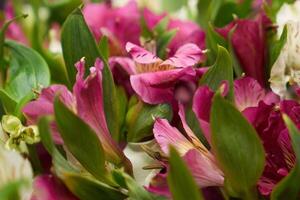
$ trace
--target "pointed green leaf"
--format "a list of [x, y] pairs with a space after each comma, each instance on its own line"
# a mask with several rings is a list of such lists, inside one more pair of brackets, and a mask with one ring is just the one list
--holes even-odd
[[300, 179], [300, 132], [296, 126], [288, 116], [284, 114], [283, 117], [285, 123], [288, 128], [290, 136], [292, 143], [293, 149], [296, 155], [296, 163], [294, 167], [287, 176], [280, 181], [275, 187], [272, 192], [271, 197], [272, 200], [279, 200], [284, 199], [295, 200], [299, 199], [300, 189], [299, 181]]
[[[96, 58], [100, 57], [100, 54], [93, 36], [89, 29], [79, 8], [76, 8], [67, 18], [63, 25], [61, 39], [63, 54], [69, 78], [72, 85], [74, 84], [77, 72], [74, 66], [76, 62], [77, 62], [83, 57], [85, 57], [86, 65], [90, 67], [94, 65]], [[86, 69], [87, 74], [88, 69]]]
[[184, 200], [188, 199], [199, 200], [204, 199], [201, 194], [200, 189], [193, 178], [191, 173], [184, 162], [180, 157], [177, 151], [172, 147], [170, 147], [170, 156], [169, 160], [170, 168], [168, 174], [168, 184], [174, 200]]
[[46, 87], [50, 84], [50, 74], [48, 66], [44, 59], [34, 50], [12, 41], [6, 41], [5, 44], [11, 52], [11, 61], [10, 66], [8, 70], [8, 75], [4, 89], [9, 96], [17, 102], [18, 102], [24, 97], [31, 93], [33, 89], [39, 89], [41, 86]]
[[78, 172], [78, 170], [73, 167], [62, 155], [56, 147], [53, 141], [50, 131], [50, 122], [49, 118], [45, 117], [43, 117], [39, 120], [38, 125], [39, 132], [41, 139], [41, 141], [43, 145], [47, 151], [52, 157], [52, 162], [56, 170], [56, 174], [60, 177], [61, 173], [70, 172]]
[[150, 136], [152, 136], [152, 131], [155, 118], [162, 118], [169, 119], [169, 121], [172, 117], [172, 110], [171, 106], [167, 104], [151, 105], [146, 104], [140, 101], [136, 105], [131, 107], [127, 113], [126, 120], [128, 132], [127, 139], [128, 142], [140, 142], [141, 140]]
[[229, 91], [228, 95], [229, 99], [233, 100], [233, 95], [234, 97], [233, 90], [233, 72], [232, 61], [230, 56], [228, 52], [224, 47], [220, 46], [218, 46], [218, 55], [216, 61], [202, 77], [200, 80], [200, 85], [208, 85], [212, 90], [216, 91], [219, 87], [223, 80], [224, 81], [228, 81], [229, 85]]
[[210, 116], [212, 148], [221, 167], [225, 175], [225, 179], [235, 193], [239, 194], [241, 197], [245, 196], [249, 198], [255, 196], [254, 188], [263, 171], [265, 162], [265, 155], [263, 146], [255, 130], [237, 109], [228, 101], [223, 98], [218, 91], [214, 97]]
[[287, 26], [285, 26], [279, 40], [278, 40], [274, 42], [274, 41], [270, 44], [269, 57], [269, 66], [270, 70], [280, 54], [281, 50], [286, 43], [287, 39]]
[[56, 122], [58, 126], [58, 129], [62, 137], [67, 148], [82, 165], [83, 167], [98, 179], [103, 179], [106, 173], [105, 164], [105, 156], [103, 148], [95, 132], [84, 122], [70, 110], [57, 98], [55, 100], [54, 106]]
[[119, 191], [101, 182], [87, 178], [74, 174], [66, 174], [63, 179], [64, 182], [70, 191], [78, 197], [79, 199], [84, 200], [119, 200], [125, 199], [128, 197]]

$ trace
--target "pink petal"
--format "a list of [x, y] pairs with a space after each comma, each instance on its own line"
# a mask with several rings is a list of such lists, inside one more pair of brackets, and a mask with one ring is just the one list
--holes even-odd
[[241, 111], [249, 107], [256, 107], [260, 101], [264, 101], [267, 104], [271, 104], [276, 102], [279, 100], [277, 96], [273, 93], [266, 93], [266, 92], [259, 84], [255, 79], [248, 77], [244, 77], [242, 78], [234, 81], [234, 89], [235, 101], [237, 108]]
[[169, 55], [172, 56], [179, 48], [185, 44], [190, 43], [197, 45], [200, 49], [204, 49], [205, 47], [205, 32], [195, 23], [191, 21], [189, 21], [177, 20], [171, 19], [168, 26], [168, 30], [174, 29], [178, 29], [175, 36], [172, 40], [168, 46], [170, 50], [170, 51]]
[[78, 200], [67, 188], [63, 183], [52, 175], [39, 175], [41, 176], [37, 176], [34, 180], [33, 187], [33, 193], [31, 199], [32, 200]]
[[164, 70], [169, 69], [169, 66], [160, 66], [160, 64], [162, 61], [162, 60], [150, 52], [139, 46], [129, 42], [126, 45], [126, 49], [127, 51], [132, 57], [135, 62], [136, 66], [136, 72], [139, 73], [151, 72], [156, 71], [160, 71]]
[[[23, 112], [26, 117], [28, 125], [29, 124], [37, 124], [39, 118], [45, 116], [54, 114], [53, 102], [56, 95], [59, 95], [60, 100], [67, 106], [74, 111], [75, 107], [75, 100], [73, 96], [64, 85], [53, 85], [49, 87], [42, 90], [40, 95], [37, 100], [30, 102], [24, 106], [22, 110]], [[62, 139], [59, 134], [57, 130], [56, 126], [54, 122], [52, 122], [51, 125], [51, 131], [53, 135], [53, 138], [56, 143], [61, 144], [63, 143]]]
[[73, 88], [74, 94], [76, 98], [78, 115], [88, 124], [94, 129], [97, 134], [110, 161], [115, 162], [119, 162], [120, 158], [124, 158], [124, 155], [118, 146], [112, 138], [109, 132], [106, 122], [104, 110], [103, 105], [102, 82], [102, 76], [100, 62], [99, 60], [96, 62], [95, 67], [91, 69], [90, 75], [84, 80], [83, 78], [84, 74], [84, 59], [75, 64], [78, 71], [77, 75], [76, 82]]
[[144, 102], [151, 104], [157, 104], [167, 102], [171, 102], [174, 98], [174, 86], [178, 81], [182, 80], [189, 79], [196, 76], [196, 72], [192, 68], [188, 67], [189, 68], [171, 70], [140, 74], [131, 76], [130, 79], [132, 87], [137, 94], [141, 97]]
[[179, 48], [176, 52], [175, 55], [165, 61], [160, 64], [163, 65], [170, 65], [175, 67], [180, 68], [191, 66], [193, 66], [198, 63], [205, 60], [204, 59], [205, 57], [201, 49], [196, 45], [191, 43], [187, 43]]
[[188, 141], [176, 128], [171, 126], [167, 120], [163, 119], [156, 119], [153, 130], [154, 136], [161, 148], [164, 153], [168, 154], [170, 145], [174, 146], [178, 150], [181, 155], [184, 155], [189, 150], [194, 148], [194, 147], [191, 142]]
[[205, 155], [201, 153], [196, 149], [191, 149], [185, 154], [183, 158], [186, 162], [187, 166], [189, 167], [191, 171], [193, 176], [200, 187], [217, 186], [222, 186], [224, 182], [224, 177], [223, 173], [216, 164], [216, 162], [211, 154]]

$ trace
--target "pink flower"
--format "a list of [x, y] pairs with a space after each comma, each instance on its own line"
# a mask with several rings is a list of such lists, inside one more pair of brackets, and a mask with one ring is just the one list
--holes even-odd
[[[170, 145], [174, 146], [183, 158], [189, 168], [199, 187], [222, 186], [224, 182], [224, 177], [223, 173], [220, 169], [217, 164], [214, 156], [199, 140], [188, 126], [185, 117], [183, 105], [179, 105], [180, 109], [179, 114], [186, 136], [180, 132], [177, 128], [171, 126], [167, 120], [163, 119], [156, 119], [153, 130], [155, 139], [161, 148], [163, 152], [167, 155], [169, 154], [169, 147]], [[168, 188], [164, 182], [166, 177], [165, 174], [159, 173], [153, 180], [150, 185], [148, 189], [153, 192], [163, 195], [169, 196], [169, 192]]]
[[[112, 138], [107, 127], [103, 105], [102, 82], [102, 70], [101, 61], [97, 60], [94, 67], [90, 67], [90, 73], [88, 77], [84, 79], [85, 64], [84, 59], [76, 64], [76, 67], [78, 71], [75, 84], [73, 88], [73, 94], [67, 90], [66, 86], [58, 85], [54, 85], [42, 90], [41, 94], [38, 99], [27, 104], [23, 109], [23, 111], [28, 121], [28, 123], [35, 124], [41, 116], [50, 115], [54, 113], [53, 107], [54, 97], [59, 94], [60, 100], [89, 125], [93, 128], [100, 140], [106, 153], [107, 157], [109, 161], [116, 164], [127, 163], [127, 159], [117, 144]], [[57, 131], [55, 121], [52, 124], [52, 130], [53, 136], [56, 142], [63, 143], [61, 138]]]
[[[258, 184], [258, 188], [261, 194], [266, 196], [270, 194], [274, 186], [285, 176], [286, 176], [294, 165], [295, 161], [295, 156], [292, 150], [288, 133], [288, 131], [282, 119], [282, 113], [286, 113], [300, 128], [300, 106], [296, 101], [288, 100], [280, 101], [278, 96], [271, 92], [268, 92], [259, 85], [257, 81], [249, 77], [244, 77], [234, 82], [235, 105], [243, 114], [253, 126], [256, 130], [262, 141], [266, 154], [266, 160], [267, 162], [262, 176]], [[210, 131], [209, 116], [212, 98], [215, 93], [206, 86], [202, 86], [195, 93], [193, 105], [193, 109], [203, 130], [207, 140], [210, 141]]]
[[[177, 32], [174, 38], [173, 38], [168, 46], [169, 50], [169, 56], [173, 56], [178, 49], [179, 48], [185, 44], [189, 43], [193, 43], [197, 45], [200, 49], [204, 49], [205, 47], [205, 32], [195, 23], [191, 21], [185, 21], [171, 18], [168, 23], [167, 30], [176, 29], [177, 29]], [[159, 15], [154, 14], [154, 13], [147, 9], [144, 9], [144, 13], [143, 13], [147, 26], [151, 29], [153, 29], [158, 22], [162, 19], [168, 15], [166, 13]]]
[[[244, 77], [238, 80], [235, 80], [234, 84], [234, 88], [235, 102], [236, 106], [241, 112], [245, 112], [249, 107], [256, 107], [260, 101], [264, 101], [266, 104], [270, 104], [275, 103], [279, 101], [279, 97], [271, 92], [266, 92], [259, 84], [255, 79], [248, 77]], [[210, 110], [214, 93], [208, 86], [200, 86], [195, 93], [193, 101], [193, 110], [195, 113], [201, 126], [208, 141], [210, 141], [210, 128], [209, 126]]]
[[135, 1], [130, 1], [125, 7], [114, 8], [110, 5], [105, 3], [91, 3], [86, 5], [83, 10], [83, 14], [87, 23], [95, 37], [98, 42], [103, 35], [108, 36], [110, 43], [110, 51], [111, 55], [125, 55], [125, 45], [127, 41], [139, 44], [140, 31], [140, 15]]
[[130, 76], [130, 80], [133, 90], [141, 97], [144, 102], [151, 104], [156, 104], [166, 102], [173, 103], [175, 99], [182, 101], [186, 101], [191, 98], [196, 87], [196, 82], [201, 75], [206, 71], [206, 68], [197, 69], [192, 67], [203, 60], [204, 60], [204, 55], [201, 49], [194, 44], [189, 43], [184, 45], [177, 50], [173, 57], [171, 57], [164, 61], [159, 58], [150, 52], [138, 46], [131, 43], [127, 43], [126, 48], [128, 52], [132, 57], [135, 63], [135, 74]]
[[66, 187], [61, 181], [52, 175], [48, 174], [50, 175], [42, 175], [38, 176], [34, 179], [33, 186], [33, 193], [31, 199], [32, 200], [78, 200]]
[[267, 53], [266, 40], [266, 30], [267, 26], [271, 23], [265, 15], [262, 14], [254, 20], [250, 19], [238, 19], [234, 21], [225, 27], [217, 30], [223, 37], [228, 38], [229, 36], [229, 32], [235, 29], [230, 42], [232, 43], [235, 53], [239, 61], [240, 65], [242, 69], [246, 74], [246, 75], [256, 79], [262, 86], [265, 86], [266, 78], [266, 57]]

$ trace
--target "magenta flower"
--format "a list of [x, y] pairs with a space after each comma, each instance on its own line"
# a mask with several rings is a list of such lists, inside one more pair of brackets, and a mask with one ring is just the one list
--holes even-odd
[[[191, 21], [185, 21], [171, 18], [168, 23], [167, 30], [176, 29], [177, 29], [177, 32], [174, 38], [173, 38], [168, 46], [169, 50], [169, 56], [173, 56], [178, 49], [185, 44], [189, 43], [193, 43], [197, 45], [200, 49], [204, 49], [205, 47], [205, 32], [195, 23]], [[159, 15], [154, 14], [154, 13], [147, 9], [144, 9], [143, 16], [144, 14], [145, 21], [147, 25], [150, 29], [153, 29], [158, 22], [162, 19], [168, 15], [166, 13]]]
[[[282, 113], [287, 113], [296, 124], [299, 124], [300, 120], [299, 116], [300, 106], [297, 102], [290, 100], [280, 101], [278, 96], [271, 92], [267, 92], [259, 85], [257, 81], [249, 77], [245, 77], [234, 82], [235, 105], [243, 114], [253, 126], [256, 130], [262, 141], [266, 154], [266, 160], [267, 162], [262, 176], [258, 184], [258, 189], [262, 195], [269, 195], [274, 187], [283, 177], [287, 175], [290, 170], [294, 165], [295, 161], [295, 156], [292, 150], [288, 133], [288, 131], [282, 119]], [[207, 140], [210, 141], [210, 133], [209, 114], [214, 92], [210, 90], [207, 86], [202, 86], [195, 92], [193, 109], [203, 130]]]
[[34, 179], [33, 186], [33, 191], [32, 195], [31, 200], [78, 200], [67, 188], [61, 181], [52, 175], [48, 174], [50, 175], [42, 175], [38, 176]]
[[98, 42], [102, 36], [108, 36], [110, 43], [110, 51], [111, 55], [126, 55], [125, 46], [126, 42], [131, 42], [139, 44], [140, 31], [140, 15], [135, 1], [130, 1], [125, 7], [114, 8], [110, 5], [106, 3], [91, 3], [86, 5], [83, 10], [83, 14], [87, 23], [95, 37]]
[[[262, 101], [269, 105], [271, 105], [279, 101], [279, 97], [273, 93], [265, 91], [259, 84], [255, 79], [248, 77], [244, 77], [234, 81], [234, 88], [235, 104], [238, 109], [242, 112], [246, 112], [249, 108], [258, 106], [259, 102]], [[193, 101], [193, 109], [198, 119], [200, 125], [205, 135], [207, 140], [210, 141], [210, 127], [209, 123], [210, 115], [210, 110], [214, 93], [208, 86], [200, 86], [195, 93]]]
[[[78, 71], [75, 84], [73, 88], [73, 94], [67, 90], [66, 86], [56, 85], [43, 89], [38, 99], [27, 104], [23, 109], [23, 111], [29, 123], [37, 123], [39, 117], [53, 114], [54, 112], [53, 107], [54, 97], [59, 94], [60, 100], [89, 125], [92, 127], [97, 134], [102, 144], [107, 156], [108, 160], [113, 163], [118, 164], [125, 162], [127, 163], [127, 159], [120, 148], [112, 138], [107, 127], [103, 105], [102, 82], [102, 68], [101, 61], [97, 60], [94, 67], [90, 67], [90, 75], [84, 80], [84, 60], [82, 60], [75, 65]], [[57, 132], [55, 121], [52, 124], [52, 130], [53, 136], [56, 142], [63, 142], [60, 136]]]
[[[187, 165], [191, 171], [199, 187], [222, 186], [224, 182], [224, 175], [218, 166], [214, 156], [200, 141], [195, 135], [187, 124], [185, 117], [183, 105], [179, 105], [180, 109], [179, 114], [186, 136], [180, 132], [177, 128], [171, 126], [167, 120], [163, 119], [156, 119], [153, 130], [155, 139], [159, 145], [162, 150], [164, 154], [169, 155], [169, 147], [170, 145], [174, 146], [183, 158]], [[149, 187], [149, 191], [168, 196], [170, 195], [166, 182], [166, 174], [160, 173], [154, 177]]]
[[197, 69], [192, 67], [205, 59], [203, 51], [194, 44], [189, 43], [184, 45], [177, 50], [173, 57], [171, 57], [164, 61], [159, 58], [148, 51], [138, 46], [131, 43], [127, 43], [126, 48], [131, 55], [135, 63], [135, 74], [130, 77], [131, 85], [134, 90], [142, 99], [145, 103], [156, 104], [166, 102], [173, 103], [175, 99], [182, 101], [187, 101], [191, 98], [196, 87], [196, 82], [201, 75], [206, 71], [206, 68], [201, 68]]
[[299, 127], [300, 118], [299, 117], [300, 109], [300, 105], [296, 101], [290, 100], [285, 100], [280, 102], [277, 106], [272, 105], [268, 105], [263, 102], [260, 103], [257, 107], [249, 108], [244, 114], [252, 124], [255, 128], [260, 137], [263, 142], [266, 154], [266, 165], [264, 170], [263, 175], [258, 184], [258, 188], [262, 195], [268, 196], [272, 191], [275, 185], [284, 177], [288, 174], [290, 170], [294, 167], [295, 163], [295, 155], [292, 149], [289, 136], [288, 131], [282, 119], [282, 113], [287, 114], [297, 125]]
[[266, 40], [266, 30], [267, 26], [271, 23], [267, 17], [263, 13], [254, 20], [250, 19], [238, 19], [234, 21], [225, 27], [217, 30], [223, 37], [227, 38], [229, 37], [229, 33], [234, 27], [235, 29], [230, 42], [232, 43], [234, 50], [239, 62], [242, 69], [246, 75], [251, 77], [255, 79], [264, 87], [266, 83], [266, 57], [267, 53]]

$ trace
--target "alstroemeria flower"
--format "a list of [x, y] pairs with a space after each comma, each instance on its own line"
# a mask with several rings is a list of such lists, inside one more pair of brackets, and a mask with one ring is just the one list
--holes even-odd
[[[173, 56], [178, 49], [185, 44], [189, 43], [193, 43], [197, 45], [199, 48], [204, 49], [205, 47], [205, 32], [195, 23], [191, 21], [187, 21], [176, 19], [170, 18], [168, 23], [167, 30], [177, 29], [177, 31], [175, 37], [173, 38], [168, 46], [169, 52], [169, 56]], [[167, 16], [167, 14], [165, 13], [158, 15], [154, 14], [154, 13], [147, 9], [144, 9], [143, 16], [145, 20], [147, 26], [151, 29], [153, 29], [163, 18]]]
[[164, 61], [159, 58], [150, 52], [138, 46], [131, 43], [127, 43], [126, 48], [131, 55], [135, 63], [135, 75], [130, 76], [131, 85], [135, 92], [141, 97], [144, 102], [151, 104], [157, 104], [166, 102], [173, 103], [174, 99], [185, 102], [191, 98], [196, 87], [196, 82], [201, 75], [206, 71], [206, 68], [201, 68], [197, 69], [192, 67], [203, 60], [204, 60], [204, 55], [202, 50], [197, 45], [190, 43], [184, 45], [178, 49], [173, 57], [171, 57]]
[[48, 174], [46, 175], [40, 175], [35, 178], [33, 184], [33, 192], [30, 200], [78, 200], [78, 198], [73, 195], [60, 180], [52, 175]]
[[[85, 63], [83, 59], [75, 65], [78, 71], [75, 84], [73, 88], [73, 95], [65, 86], [59, 85], [53, 85], [42, 90], [41, 94], [38, 99], [27, 104], [23, 109], [23, 111], [29, 123], [36, 124], [38, 120], [41, 116], [50, 115], [54, 113], [53, 103], [56, 95], [59, 95], [61, 101], [93, 128], [100, 140], [106, 153], [107, 157], [109, 161], [116, 164], [127, 163], [127, 159], [117, 144], [112, 138], [107, 127], [103, 105], [102, 82], [102, 67], [100, 59], [95, 62], [95, 66], [90, 68], [90, 75], [84, 80]], [[55, 121], [52, 124], [52, 130], [54, 138], [57, 142], [64, 143], [57, 131]]]
[[[260, 86], [258, 82], [254, 79], [249, 77], [244, 77], [234, 81], [234, 88], [235, 104], [238, 109], [242, 112], [246, 111], [249, 108], [258, 106], [259, 102], [263, 100], [266, 104], [270, 104], [278, 102], [279, 100], [278, 96], [271, 92], [268, 92]], [[208, 86], [200, 86], [195, 93], [193, 101], [193, 110], [197, 117], [201, 127], [203, 130], [207, 140], [210, 141], [210, 128], [209, 123], [211, 106], [214, 93]]]
[[298, 0], [291, 4], [284, 3], [279, 10], [276, 15], [276, 24], [278, 27], [277, 31], [278, 35], [279, 38], [285, 26], [288, 22], [293, 21], [299, 21], [300, 19], [300, 0], [299, 2]]
[[258, 184], [258, 187], [262, 195], [269, 195], [276, 184], [289, 173], [290, 170], [294, 167], [295, 163], [295, 155], [292, 149], [291, 143], [288, 132], [287, 128], [284, 123], [282, 119], [282, 113], [287, 114], [294, 122], [300, 128], [300, 120], [299, 116], [300, 112], [300, 105], [296, 101], [290, 100], [285, 100], [280, 102], [279, 102], [277, 106], [272, 105], [268, 105], [262, 102], [256, 107], [250, 108], [244, 114], [247, 118], [252, 124], [256, 130], [260, 137], [263, 142], [266, 154], [266, 165], [262, 176]]
[[[286, 176], [295, 163], [294, 158], [295, 156], [292, 151], [287, 129], [281, 117], [281, 113], [287, 113], [297, 125], [300, 121], [299, 117], [300, 107], [298, 103], [294, 101], [280, 101], [279, 97], [272, 92], [268, 92], [260, 86], [256, 80], [248, 77], [243, 78], [235, 81], [234, 83], [235, 105], [255, 128], [263, 143], [266, 154], [266, 160], [267, 162], [262, 176], [258, 184], [258, 188], [261, 194], [265, 195], [269, 195], [276, 184], [285, 176]], [[210, 132], [209, 115], [214, 93], [206, 86], [202, 86], [195, 92], [193, 109], [204, 132], [207, 140], [210, 141]]]
[[20, 188], [18, 192], [21, 198], [21, 200], [29, 200], [32, 192], [31, 186], [31, 182], [33, 178], [33, 174], [31, 166], [29, 161], [21, 156], [22, 155], [15, 151], [6, 150], [0, 143], [0, 164], [1, 162], [0, 169], [0, 189], [5, 186], [5, 185], [15, 181], [21, 181], [21, 180], [25, 181]]
[[234, 21], [225, 27], [217, 30], [222, 36], [229, 39], [229, 34], [234, 27], [235, 29], [230, 42], [232, 43], [234, 50], [239, 62], [242, 69], [246, 75], [254, 78], [264, 87], [266, 83], [266, 57], [267, 53], [266, 42], [266, 27], [271, 23], [265, 15], [261, 13], [257, 19], [238, 19]]
[[[195, 135], [187, 124], [185, 117], [183, 105], [179, 105], [180, 109], [179, 114], [186, 136], [180, 132], [177, 128], [171, 126], [167, 120], [163, 119], [156, 119], [153, 130], [155, 138], [164, 153], [167, 155], [169, 154], [169, 146], [171, 145], [175, 147], [185, 161], [200, 188], [201, 187], [218, 186], [222, 186], [224, 182], [224, 177], [223, 173], [220, 169], [217, 164], [214, 156], [200, 141]], [[164, 174], [158, 174], [154, 179], [150, 185], [148, 189], [153, 192], [164, 195], [169, 195], [168, 188], [160, 184], [165, 180]], [[158, 181], [159, 185], [155, 185]], [[156, 179], [163, 179], [159, 181]]]
[[130, 1], [126, 6], [113, 8], [111, 4], [105, 3], [90, 3], [85, 6], [83, 10], [83, 14], [88, 25], [96, 38], [96, 40], [100, 40], [101, 36], [108, 36], [110, 43], [110, 55], [126, 55], [125, 46], [127, 41], [139, 44], [140, 31], [140, 16], [138, 8], [135, 1]]
[[270, 75], [270, 80], [269, 78], [271, 88], [274, 92], [282, 97], [288, 96], [287, 87], [287, 83], [298, 86], [300, 85], [300, 62], [299, 58], [300, 54], [300, 38], [299, 34], [300, 28], [300, 21], [294, 22], [296, 21], [291, 21], [287, 23], [287, 38], [286, 42], [281, 51], [277, 59], [272, 67]]

